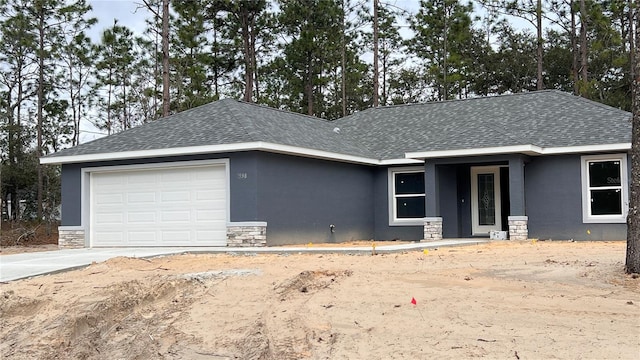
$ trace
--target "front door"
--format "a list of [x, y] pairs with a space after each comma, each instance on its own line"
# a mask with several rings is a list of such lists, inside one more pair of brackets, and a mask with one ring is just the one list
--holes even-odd
[[500, 177], [500, 168], [496, 166], [481, 166], [477, 167], [471, 167], [471, 190], [472, 230], [472, 235], [488, 235], [491, 230], [501, 230], [502, 226], [501, 221]]

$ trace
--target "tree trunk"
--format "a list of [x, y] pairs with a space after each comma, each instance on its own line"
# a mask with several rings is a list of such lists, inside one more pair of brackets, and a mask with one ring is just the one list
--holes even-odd
[[170, 80], [169, 75], [169, 0], [163, 0], [162, 21], [162, 62], [163, 84], [163, 105], [162, 116], [165, 117], [169, 115], [170, 96], [169, 91]]
[[[341, 91], [342, 113], [343, 117], [347, 115], [347, 111], [346, 80], [346, 43], [345, 39], [346, 23], [346, 10], [345, 5], [343, 0], [342, 5], [342, 22], [341, 45]], [[376, 85], [375, 74], [377, 64], [376, 61], [376, 51], [374, 46], [374, 90]], [[375, 89], [374, 92], [374, 106], [376, 106], [377, 97], [376, 99]], [[375, 40], [376, 25], [374, 22], [374, 38]], [[375, 8], [375, 4], [376, 0], [374, 0], [374, 10]]]
[[378, 59], [379, 55], [378, 42], [378, 0], [373, 0], [373, 36], [374, 48], [373, 59], [374, 63], [373, 86], [373, 106], [378, 108], [379, 104], [379, 68]]
[[[635, 69], [634, 73], [636, 74], [632, 81], [633, 88], [632, 101], [632, 133], [631, 166], [630, 193], [629, 199], [630, 201], [627, 219], [627, 243], [625, 269], [626, 273], [640, 273], [640, 79], [637, 74], [640, 74], [640, 63], [638, 54], [636, 52], [633, 66]], [[640, 23], [640, 17], [635, 9], [635, 49], [637, 50], [640, 44]], [[630, 33], [633, 28], [634, 20], [630, 24]]]
[[[38, 7], [38, 14], [39, 18], [38, 27], [39, 44], [38, 49], [38, 77], [37, 110], [37, 155], [38, 159], [43, 155], [42, 147], [43, 145], [43, 118], [44, 96], [44, 59], [45, 55], [44, 42], [45, 31], [44, 10], [41, 3]], [[38, 221], [42, 221], [43, 209], [43, 181], [42, 166], [38, 160], [37, 166], [37, 217]]]
[[314, 58], [313, 54], [309, 53], [307, 55], [307, 71], [306, 78], [305, 91], [307, 95], [307, 115], [314, 116], [314, 111], [313, 107], [314, 103], [314, 87], [313, 83], [314, 71], [313, 66], [314, 68]]
[[629, 21], [628, 30], [629, 51], [630, 77], [631, 81], [630, 82], [631, 93], [633, 93], [633, 89], [635, 76], [635, 58], [636, 58], [634, 42], [634, 34], [633, 30], [634, 26], [634, 4], [633, 0], [628, 0], [628, 23]]
[[580, 14], [581, 22], [580, 35], [580, 39], [581, 47], [580, 45], [581, 65], [580, 69], [581, 75], [581, 80], [585, 87], [588, 82], [588, 58], [587, 27], [587, 14], [585, 0], [580, 0]]
[[254, 68], [252, 63], [253, 59], [253, 56], [251, 52], [251, 39], [249, 26], [250, 16], [248, 9], [242, 9], [239, 15], [241, 24], [241, 34], [243, 43], [243, 47], [245, 68], [245, 82], [244, 101], [248, 102], [252, 102], [253, 88], [253, 82], [254, 78], [253, 73]]
[[537, 78], [536, 87], [538, 91], [544, 89], [543, 76], [543, 48], [542, 25], [542, 7], [541, 0], [537, 0], [536, 12], [537, 30]]
[[572, 53], [572, 67], [573, 87], [573, 91], [574, 95], [578, 95], [579, 91], [578, 82], [579, 77], [578, 70], [578, 51], [576, 33], [576, 20], [573, 3], [574, 4], [573, 0], [570, 1], [571, 25], [571, 32], [570, 36]]
[[253, 75], [255, 98], [256, 102], [259, 102], [260, 98], [259, 84], [257, 59], [256, 42], [256, 16], [254, 15], [251, 20], [250, 43], [251, 54], [253, 69]]

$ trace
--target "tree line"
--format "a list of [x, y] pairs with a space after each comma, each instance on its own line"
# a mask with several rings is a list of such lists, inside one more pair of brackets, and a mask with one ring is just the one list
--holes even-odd
[[[629, 0], [479, 0], [472, 2], [453, 0], [431, 0], [409, 3], [374, 0], [139, 0], [137, 15], [145, 18], [144, 30], [128, 28], [117, 21], [100, 25], [87, 0], [0, 0], [0, 132], [2, 199], [4, 211], [9, 199], [14, 205], [3, 218], [54, 219], [59, 200], [60, 168], [38, 165], [38, 157], [80, 143], [86, 124], [104, 134], [111, 134], [219, 99], [229, 97], [332, 120], [370, 107], [550, 89], [563, 90], [625, 110], [631, 110], [633, 39], [633, 2]], [[99, 26], [104, 28], [97, 39], [89, 35]]]

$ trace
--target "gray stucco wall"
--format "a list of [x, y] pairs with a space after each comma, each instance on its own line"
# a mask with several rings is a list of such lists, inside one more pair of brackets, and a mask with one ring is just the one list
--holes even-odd
[[82, 166], [78, 164], [67, 164], [62, 165], [61, 174], [61, 226], [81, 226], [81, 170]]
[[439, 177], [439, 205], [440, 209], [439, 214], [443, 219], [442, 228], [444, 238], [455, 238], [459, 237], [458, 204], [457, 167], [453, 166], [438, 166], [437, 170]]
[[529, 238], [550, 239], [603, 240], [626, 240], [626, 224], [605, 224], [583, 223], [582, 214], [581, 155], [560, 155], [558, 156], [532, 157], [525, 167], [526, 210], [528, 218]]
[[[266, 153], [256, 153], [258, 168], [258, 220], [268, 222], [267, 234], [268, 245], [289, 244], [302, 244], [312, 242], [342, 242], [354, 240], [368, 240], [374, 238], [373, 215], [374, 211], [373, 188], [373, 168], [365, 166], [291, 156]], [[335, 225], [335, 233], [330, 232], [330, 224]]]

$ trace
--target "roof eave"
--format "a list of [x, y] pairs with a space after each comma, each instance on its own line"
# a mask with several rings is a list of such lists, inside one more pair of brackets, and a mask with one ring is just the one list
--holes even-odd
[[513, 146], [497, 147], [478, 148], [445, 150], [433, 151], [411, 152], [405, 153], [405, 158], [418, 159], [449, 158], [447, 157], [460, 157], [503, 154], [520, 153], [535, 155], [542, 151], [542, 148], [532, 145], [517, 145]]
[[91, 154], [77, 155], [44, 157], [40, 158], [40, 163], [54, 165], [120, 160], [124, 160], [178, 156], [235, 152], [244, 151], [264, 151], [292, 155], [321, 159], [368, 165], [392, 165], [419, 164], [424, 162], [420, 160], [403, 158], [380, 160], [378, 159], [319, 150], [264, 142], [248, 142], [242, 143], [186, 147], [156, 149]]
[[457, 157], [464, 157], [488, 155], [513, 154], [522, 154], [535, 156], [580, 153], [608, 152], [615, 151], [628, 151], [631, 147], [631, 143], [617, 143], [611, 144], [586, 145], [561, 147], [549, 147], [545, 148], [530, 144], [499, 147], [476, 148], [434, 151], [412, 152], [405, 153], [405, 158], [412, 159], [427, 159]]

